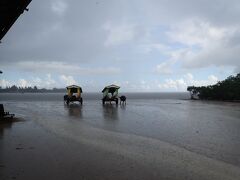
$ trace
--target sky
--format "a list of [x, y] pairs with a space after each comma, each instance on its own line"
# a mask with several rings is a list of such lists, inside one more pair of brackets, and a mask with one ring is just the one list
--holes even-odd
[[40, 88], [62, 88], [68, 85], [73, 84], [82, 86], [83, 91], [98, 92], [102, 90], [105, 85], [114, 84], [121, 86], [121, 91], [128, 92], [179, 92], [186, 91], [187, 86], [196, 85], [194, 86], [210, 85], [240, 72], [240, 0], [234, 0], [142, 0], [50, 0], [33, 0], [28, 7], [29, 11], [22, 14], [2, 40], [0, 47], [0, 70], [4, 71], [0, 76], [0, 86], [5, 87], [15, 84], [22, 87], [35, 85]]

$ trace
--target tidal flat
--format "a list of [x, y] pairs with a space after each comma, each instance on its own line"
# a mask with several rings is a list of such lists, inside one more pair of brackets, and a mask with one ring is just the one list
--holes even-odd
[[63, 103], [63, 94], [12, 94], [0, 94], [0, 99], [7, 111], [13, 113], [21, 120], [10, 123], [0, 123], [0, 179], [111, 179], [207, 179], [211, 180], [228, 179], [240, 179], [240, 104], [228, 102], [196, 101], [187, 100], [188, 94], [159, 93], [151, 94], [127, 94], [127, 105], [106, 104], [102, 106], [99, 94], [91, 94], [85, 95], [83, 105], [73, 104], [67, 105]]

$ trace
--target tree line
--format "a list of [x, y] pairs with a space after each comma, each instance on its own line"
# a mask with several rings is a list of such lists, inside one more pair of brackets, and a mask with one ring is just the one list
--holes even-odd
[[30, 87], [18, 87], [15, 85], [11, 86], [9, 86], [5, 88], [1, 88], [0, 86], [0, 93], [43, 93], [50, 92], [48, 93], [53, 92], [64, 92], [67, 90], [64, 88], [55, 88], [51, 89], [41, 88], [40, 89], [36, 86], [32, 87], [28, 86]]
[[230, 101], [238, 100], [236, 101], [240, 100], [240, 73], [235, 76], [230, 76], [226, 79], [222, 81], [220, 81], [214, 85], [204, 86], [199, 87], [191, 86], [187, 87], [187, 91], [189, 91], [192, 99], [197, 99], [216, 100], [232, 100]]

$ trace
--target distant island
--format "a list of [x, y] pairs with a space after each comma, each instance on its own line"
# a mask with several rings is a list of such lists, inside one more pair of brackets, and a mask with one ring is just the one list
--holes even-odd
[[191, 99], [213, 100], [233, 101], [240, 101], [240, 73], [235, 76], [230, 76], [226, 79], [222, 81], [220, 81], [216, 84], [215, 85], [203, 86], [199, 87], [191, 86], [187, 87], [187, 91], [189, 91], [191, 96]]
[[42, 88], [40, 89], [36, 87], [38, 86], [30, 87], [18, 87], [15, 85], [11, 86], [5, 88], [1, 88], [0, 86], [0, 93], [55, 93], [66, 92], [66, 89], [64, 88], [54, 88], [50, 89]]

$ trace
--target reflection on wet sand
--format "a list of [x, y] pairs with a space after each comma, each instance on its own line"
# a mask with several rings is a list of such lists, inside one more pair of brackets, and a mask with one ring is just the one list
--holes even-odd
[[18, 118], [13, 117], [15, 118], [7, 118], [3, 120], [2, 118], [0, 121], [0, 137], [4, 136], [4, 130], [9, 129], [13, 128], [12, 127], [12, 125], [14, 122], [18, 122], [23, 120]]
[[7, 129], [11, 129], [12, 125], [12, 122], [5, 123], [1, 122], [0, 125], [0, 137], [4, 136], [4, 130]]
[[112, 104], [106, 104], [102, 106], [103, 114], [104, 119], [107, 120], [117, 120], [119, 119], [118, 112], [118, 105]]
[[125, 111], [126, 109], [126, 104], [122, 103], [124, 104], [120, 104], [120, 108]]
[[64, 107], [67, 111], [68, 109], [68, 115], [71, 116], [78, 117], [82, 118], [82, 105], [73, 103], [74, 104], [70, 104], [68, 105], [64, 104]]

